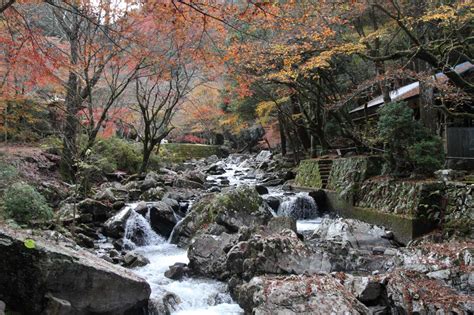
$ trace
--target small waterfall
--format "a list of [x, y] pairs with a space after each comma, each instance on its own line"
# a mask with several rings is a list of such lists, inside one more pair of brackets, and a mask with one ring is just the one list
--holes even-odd
[[312, 197], [311, 197], [306, 193], [302, 192], [292, 196], [280, 204], [278, 211], [278, 215], [292, 217], [296, 220], [314, 219], [314, 218], [318, 217], [318, 209], [317, 205]]
[[125, 231], [123, 240], [126, 248], [133, 249], [139, 246], [144, 246], [155, 245], [164, 242], [164, 238], [158, 235], [152, 228], [149, 223], [150, 219], [150, 212], [149, 209], [145, 217], [134, 211], [132, 211], [126, 223], [125, 227]]

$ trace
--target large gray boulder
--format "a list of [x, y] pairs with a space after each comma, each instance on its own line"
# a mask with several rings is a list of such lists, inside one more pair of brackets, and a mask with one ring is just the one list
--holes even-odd
[[189, 266], [195, 274], [220, 279], [225, 279], [228, 275], [226, 260], [227, 259], [226, 254], [234, 244], [238, 241], [239, 235], [237, 234], [228, 234], [224, 232], [218, 236], [214, 235], [206, 234], [198, 236], [188, 249]]
[[[52, 314], [53, 310], [48, 308], [60, 309], [68, 314], [145, 314], [151, 290], [147, 282], [123, 268], [113, 265], [78, 247], [66, 247], [67, 243], [52, 242], [36, 233], [32, 235], [20, 230], [15, 230], [2, 226], [0, 230], [0, 297], [11, 310], [26, 314]], [[35, 240], [34, 246], [26, 247], [25, 241], [28, 237]]]
[[230, 191], [204, 196], [193, 205], [191, 210], [179, 224], [175, 228], [171, 241], [182, 246], [189, 245], [193, 237], [199, 233], [204, 233], [207, 227], [215, 223], [223, 227], [230, 234], [237, 233], [240, 228], [244, 227], [253, 228], [267, 223], [273, 216], [268, 206], [253, 187], [242, 186]]
[[248, 314], [262, 315], [283, 314], [309, 314], [370, 314], [370, 310], [357, 300], [355, 296], [348, 291], [340, 284], [338, 280], [328, 275], [316, 275], [308, 276], [304, 275], [294, 276], [268, 276], [255, 277], [248, 282], [232, 288], [232, 293], [233, 297], [245, 311]]
[[150, 225], [156, 233], [166, 237], [167, 238], [170, 236], [172, 231], [178, 220], [171, 206], [163, 201], [155, 201], [157, 202], [140, 203], [135, 210], [135, 211], [139, 213], [145, 217], [149, 217]]

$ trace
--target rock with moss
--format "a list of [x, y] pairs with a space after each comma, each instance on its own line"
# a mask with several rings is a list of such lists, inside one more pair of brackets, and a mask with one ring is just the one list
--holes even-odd
[[213, 223], [220, 225], [230, 234], [235, 233], [242, 227], [255, 227], [266, 223], [272, 216], [271, 211], [255, 189], [256, 188], [243, 186], [229, 191], [205, 196], [195, 203], [191, 210], [181, 222], [176, 227], [172, 237], [172, 243], [184, 246], [189, 244], [191, 240], [196, 234], [201, 233]]

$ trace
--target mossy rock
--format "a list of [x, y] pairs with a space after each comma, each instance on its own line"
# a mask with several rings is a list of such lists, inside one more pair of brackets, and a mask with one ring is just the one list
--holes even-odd
[[216, 194], [204, 196], [194, 204], [191, 210], [182, 221], [178, 224], [172, 237], [172, 243], [183, 245], [188, 245], [194, 236], [214, 227], [228, 233], [234, 233], [243, 227], [247, 227], [252, 228], [261, 225], [266, 224], [272, 216], [270, 208], [264, 202], [254, 187], [241, 186], [233, 190]]

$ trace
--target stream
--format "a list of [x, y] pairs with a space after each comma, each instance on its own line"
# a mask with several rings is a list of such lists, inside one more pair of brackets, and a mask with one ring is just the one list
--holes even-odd
[[[149, 216], [143, 216], [133, 211], [126, 224], [124, 240], [125, 245], [149, 259], [150, 263], [146, 266], [131, 269], [137, 274], [147, 280], [152, 289], [151, 300], [161, 301], [167, 294], [172, 293], [171, 298], [178, 297], [176, 302], [171, 304], [175, 307], [172, 313], [177, 315], [188, 314], [198, 315], [243, 314], [243, 310], [232, 299], [228, 292], [226, 283], [204, 278], [185, 278], [181, 280], [172, 280], [164, 276], [169, 266], [179, 262], [188, 264], [187, 250], [170, 243], [167, 239], [155, 233], [149, 224]], [[296, 206], [303, 214], [317, 211], [317, 207], [312, 198], [305, 193], [284, 192], [279, 185], [275, 187], [268, 187], [269, 193], [261, 197], [265, 199], [271, 197], [277, 197], [282, 201], [275, 215], [284, 215]], [[218, 183], [222, 180], [228, 179], [230, 187], [236, 187], [240, 185], [256, 185], [259, 181], [258, 176], [248, 175], [249, 168], [245, 166], [246, 161], [236, 161], [231, 156], [225, 165], [225, 173], [220, 175], [209, 175], [206, 180]], [[297, 220], [297, 229], [301, 232], [314, 230], [315, 226], [321, 222], [320, 217], [302, 220]], [[133, 237], [139, 230], [141, 243], [136, 244]], [[132, 208], [139, 203], [133, 203], [126, 206]]]

